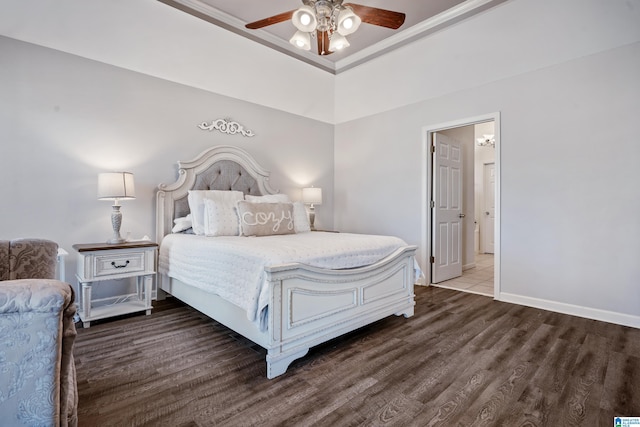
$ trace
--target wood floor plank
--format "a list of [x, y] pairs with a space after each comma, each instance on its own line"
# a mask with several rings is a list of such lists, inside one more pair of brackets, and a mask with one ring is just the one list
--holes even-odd
[[623, 353], [614, 352], [609, 355], [609, 361], [604, 382], [604, 392], [600, 403], [600, 407], [607, 412], [612, 412], [621, 416], [635, 416], [633, 411], [640, 406], [640, 356], [636, 357]]
[[580, 350], [573, 369], [566, 385], [558, 400], [558, 405], [564, 410], [552, 413], [549, 418], [550, 422], [559, 425], [574, 426], [585, 425], [588, 421], [597, 419], [600, 409], [600, 401], [603, 390], [604, 380], [608, 359], [607, 345], [608, 341], [606, 337], [588, 334]]
[[531, 362], [523, 362], [511, 366], [492, 378], [485, 389], [472, 403], [459, 418], [459, 423], [469, 426], [488, 426], [495, 425], [502, 414], [508, 411], [513, 401], [522, 395], [523, 390], [527, 387], [533, 374], [538, 367]]
[[171, 298], [155, 304], [153, 314], [93, 322], [91, 328], [79, 330], [74, 350], [78, 378], [80, 426], [383, 426], [469, 425], [506, 426], [582, 426], [611, 425], [614, 416], [636, 416], [640, 414], [640, 330], [494, 301], [490, 298], [434, 287], [420, 287], [416, 289], [415, 316], [408, 319], [393, 316], [313, 348], [305, 357], [293, 362], [286, 374], [271, 380], [266, 379], [265, 350], [191, 308]]

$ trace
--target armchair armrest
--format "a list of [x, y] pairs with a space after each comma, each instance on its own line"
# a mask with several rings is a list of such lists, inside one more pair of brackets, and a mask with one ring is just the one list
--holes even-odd
[[0, 373], [0, 413], [9, 425], [77, 425], [77, 388], [75, 376], [75, 366], [72, 353], [76, 332], [73, 317], [76, 311], [73, 290], [69, 284], [54, 279], [23, 279], [0, 282]]
[[74, 299], [73, 290], [69, 284], [53, 279], [20, 279], [0, 282], [0, 315], [10, 313], [40, 312], [41, 313], [55, 313], [66, 310], [73, 303]]

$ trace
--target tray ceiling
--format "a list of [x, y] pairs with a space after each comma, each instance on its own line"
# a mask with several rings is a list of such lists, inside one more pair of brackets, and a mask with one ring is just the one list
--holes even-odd
[[348, 36], [350, 46], [344, 50], [321, 56], [313, 49], [309, 51], [301, 51], [288, 42], [296, 30], [290, 20], [255, 30], [246, 29], [245, 24], [299, 8], [303, 2], [299, 0], [282, 0], [276, 1], [254, 0], [157, 0], [163, 3], [205, 20], [281, 52], [335, 74], [353, 67], [417, 39], [425, 36], [505, 1], [499, 0], [371, 0], [354, 1], [345, 0], [345, 3], [353, 3], [405, 13], [406, 17], [404, 24], [396, 30], [363, 23], [356, 32]]

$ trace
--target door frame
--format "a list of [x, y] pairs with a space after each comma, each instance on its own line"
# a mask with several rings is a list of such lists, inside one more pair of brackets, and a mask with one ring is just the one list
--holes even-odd
[[493, 121], [494, 125], [496, 182], [495, 191], [495, 206], [494, 251], [494, 299], [500, 300], [500, 262], [501, 246], [500, 242], [501, 224], [501, 199], [500, 195], [501, 181], [501, 164], [500, 111], [483, 115], [424, 126], [422, 130], [423, 139], [422, 144], [422, 222], [421, 263], [425, 277], [425, 285], [430, 285], [432, 280], [429, 260], [432, 255], [431, 246], [432, 235], [431, 230], [431, 211], [430, 204], [433, 175], [430, 148], [434, 133], [444, 130]]
[[[487, 224], [486, 219], [487, 207], [487, 194], [485, 186], [487, 183], [487, 167], [491, 165], [493, 168], [493, 182], [494, 180], [493, 189], [493, 206], [494, 210], [493, 227], [495, 231], [495, 194], [496, 178], [495, 173], [496, 167], [496, 163], [494, 160], [493, 162], [483, 163], [483, 183], [482, 181], [483, 189], [483, 196], [481, 213], [479, 230], [480, 232], [480, 243], [479, 248], [481, 253], [486, 253], [487, 246], [486, 235], [486, 228]], [[492, 252], [489, 253], [495, 254], [495, 242], [493, 242]], [[495, 239], [495, 232], [494, 237]]]

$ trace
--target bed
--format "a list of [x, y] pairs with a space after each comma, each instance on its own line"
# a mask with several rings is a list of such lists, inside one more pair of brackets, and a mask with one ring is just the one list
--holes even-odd
[[[159, 186], [156, 199], [156, 235], [160, 248], [157, 298], [162, 299], [168, 293], [266, 349], [266, 373], [269, 380], [283, 374], [292, 361], [304, 356], [312, 347], [391, 315], [410, 317], [414, 314], [415, 246], [408, 245], [399, 239], [388, 237], [382, 241], [389, 246], [383, 256], [380, 248], [368, 250], [369, 244], [364, 235], [309, 231], [279, 236], [249, 237], [211, 237], [172, 232], [178, 221], [189, 214], [189, 190], [241, 191], [246, 198], [279, 194], [269, 184], [270, 173], [263, 169], [245, 150], [229, 146], [217, 146], [203, 152], [192, 161], [178, 161], [178, 178], [176, 183]], [[213, 291], [187, 274], [173, 274], [174, 268], [193, 259], [193, 272], [203, 267], [195, 265], [200, 256], [192, 257], [188, 250], [211, 244], [222, 245], [211, 258], [219, 264], [230, 264], [232, 271], [204, 272], [199, 277], [210, 277], [212, 282], [228, 277], [230, 281], [243, 281], [239, 269], [227, 257], [241, 257], [247, 253], [260, 252], [246, 246], [255, 243], [283, 250], [264, 257], [274, 262], [265, 262], [261, 268], [257, 308], [252, 316], [242, 304], [234, 303], [222, 292]], [[351, 254], [342, 256], [328, 256], [343, 261], [354, 256], [367, 264], [354, 267], [341, 263], [338, 268], [310, 257], [287, 261], [287, 248], [298, 245], [324, 245], [334, 240]], [[355, 245], [365, 241], [363, 252]], [[248, 288], [254, 289], [254, 284], [246, 284]]]

